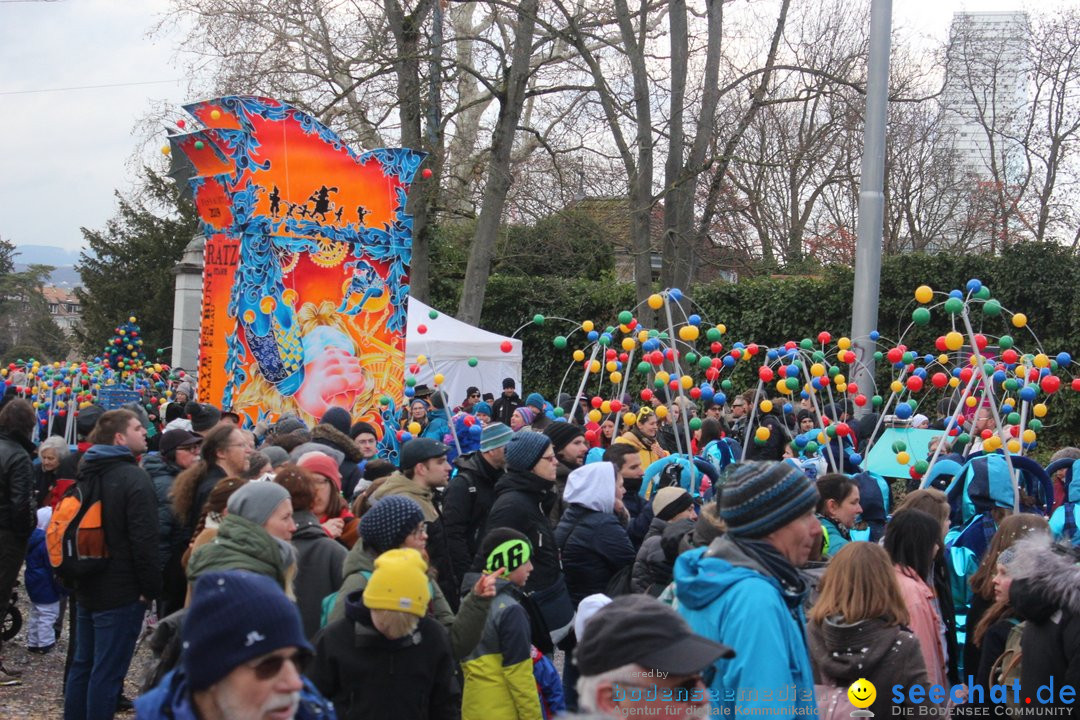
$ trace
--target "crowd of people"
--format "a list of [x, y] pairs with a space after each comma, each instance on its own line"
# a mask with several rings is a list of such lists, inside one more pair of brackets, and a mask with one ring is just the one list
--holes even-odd
[[[441, 718], [542, 720], [571, 713], [608, 717], [648, 714], [683, 717], [717, 714], [846, 715], [848, 686], [863, 678], [878, 689], [870, 710], [880, 718], [894, 705], [995, 705], [992, 686], [1017, 681], [1025, 698], [1042, 686], [1080, 684], [1080, 555], [1071, 544], [1080, 492], [1079, 449], [1062, 448], [1052, 462], [1053, 497], [1026, 499], [1015, 513], [1011, 482], [1003, 491], [993, 453], [950, 447], [932, 482], [893, 486], [849, 462], [844, 471], [820, 458], [854, 457], [870, 436], [844, 405], [782, 409], [753, 391], [703, 406], [678, 398], [625, 399], [625, 413], [598, 413], [585, 398], [520, 396], [509, 378], [496, 399], [473, 387], [456, 407], [444, 393], [417, 386], [401, 416], [399, 448], [378, 428], [333, 407], [312, 427], [292, 415], [248, 431], [233, 413], [185, 398], [160, 421], [134, 408], [80, 410], [75, 447], [54, 436], [34, 442], [38, 420], [29, 402], [8, 396], [0, 412], [0, 607], [6, 603], [21, 571], [32, 606], [25, 642], [32, 653], [53, 653], [66, 625], [65, 719], [99, 720], [134, 705], [137, 717], [209, 720], [259, 718]], [[106, 549], [94, 572], [77, 576], [57, 563], [63, 527], [58, 508], [73, 495], [98, 502]], [[154, 655], [137, 699], [123, 696], [137, 640], [146, 632]], [[841, 422], [854, 426], [817, 449], [792, 439]], [[1071, 711], [1071, 698], [1053, 693], [1044, 703]], [[969, 421], [986, 425], [988, 414], [976, 408]]]

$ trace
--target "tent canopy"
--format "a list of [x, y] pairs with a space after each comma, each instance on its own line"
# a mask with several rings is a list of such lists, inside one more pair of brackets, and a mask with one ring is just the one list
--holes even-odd
[[[521, 389], [522, 342], [474, 327], [440, 312], [435, 319], [430, 318], [431, 307], [411, 296], [408, 302], [408, 315], [406, 341], [406, 365], [413, 365], [420, 354], [428, 359], [416, 376], [418, 383], [434, 388], [434, 373], [440, 373], [445, 377], [441, 387], [447, 394], [452, 407], [459, 405], [465, 399], [468, 386], [480, 387], [481, 393], [492, 393], [497, 398], [501, 392], [503, 378], [512, 377]], [[502, 347], [507, 340], [510, 344], [510, 352], [503, 352]], [[477, 358], [476, 367], [469, 367], [469, 358]]]

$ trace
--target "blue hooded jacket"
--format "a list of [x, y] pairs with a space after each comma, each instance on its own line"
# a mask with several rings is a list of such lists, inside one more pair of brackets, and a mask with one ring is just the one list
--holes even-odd
[[801, 606], [801, 596], [788, 598], [796, 607], [789, 607], [780, 584], [756, 561], [744, 552], [728, 536], [721, 536], [707, 548], [699, 548], [679, 555], [674, 568], [678, 609], [696, 633], [735, 648], [735, 658], [717, 660], [709, 684], [712, 706], [725, 716], [770, 714], [809, 715], [816, 713], [813, 674], [804, 631], [805, 619]]

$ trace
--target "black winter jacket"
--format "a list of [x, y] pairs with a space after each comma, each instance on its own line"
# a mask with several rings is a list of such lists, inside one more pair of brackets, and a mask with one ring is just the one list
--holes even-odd
[[13, 533], [24, 549], [30, 535], [36, 527], [36, 506], [35, 477], [30, 456], [36, 451], [29, 439], [0, 432], [0, 530], [7, 530]]
[[525, 587], [527, 593], [547, 588], [558, 582], [562, 574], [562, 567], [557, 546], [548, 515], [555, 501], [554, 484], [530, 472], [508, 471], [495, 485], [495, 499], [485, 527], [484, 535], [493, 528], [504, 527], [513, 528], [527, 535], [533, 547], [532, 561], [534, 568]]
[[142, 596], [148, 599], [159, 597], [162, 589], [162, 576], [158, 556], [158, 524], [157, 499], [152, 481], [146, 472], [136, 464], [136, 458], [123, 446], [94, 445], [85, 453], [80, 464], [77, 482], [82, 483], [96, 477], [101, 481], [103, 522], [107, 546], [110, 556], [106, 568], [100, 573], [81, 580], [76, 590], [77, 602], [91, 611], [103, 611], [134, 603]]
[[297, 552], [297, 573], [294, 584], [297, 605], [300, 612], [305, 634], [309, 638], [313, 638], [319, 629], [322, 610], [322, 602], [325, 597], [339, 590], [343, 581], [343, 565], [348, 552], [344, 546], [327, 535], [315, 515], [308, 511], [294, 513], [294, 520], [297, 526], [292, 538], [292, 543]]
[[654, 517], [648, 534], [636, 556], [631, 581], [633, 592], [647, 593], [657, 598], [672, 581], [674, 563], [679, 553], [681, 542], [685, 536], [693, 531], [696, 520], [685, 518], [671, 523]]
[[635, 553], [625, 529], [614, 514], [594, 509], [572, 502], [568, 507], [555, 531], [555, 539], [561, 549], [568, 589], [575, 606], [584, 598], [592, 594], [605, 592], [610, 578], [634, 561]]
[[[1031, 697], [1033, 702], [1054, 707], [1071, 708], [1071, 703], [1061, 703], [1058, 690], [1066, 685], [1080, 687], [1080, 591], [1080, 560], [1075, 549], [1061, 545], [1051, 547], [1046, 538], [1033, 537], [1016, 542], [1017, 556], [1008, 568], [1013, 579], [1010, 591], [1010, 602], [1017, 614], [1026, 621], [1022, 638], [1021, 697]], [[1046, 696], [1037, 699], [1037, 689], [1052, 682], [1054, 689], [1053, 701], [1045, 704]]]
[[315, 657], [307, 676], [323, 695], [333, 702], [339, 720], [456, 720], [460, 719], [461, 691], [455, 675], [455, 665], [446, 630], [429, 616], [421, 618], [415, 632], [400, 640], [389, 640], [373, 627], [370, 612], [362, 603], [362, 590], [346, 597], [346, 617], [329, 624], [315, 639]]
[[492, 467], [483, 457], [482, 453], [478, 451], [460, 457], [455, 460], [457, 472], [450, 481], [443, 498], [442, 517], [449, 551], [456, 576], [462, 579], [469, 570], [472, 559], [479, 550], [487, 517], [494, 503], [496, 482], [502, 475], [502, 470]]
[[149, 474], [154, 487], [157, 500], [158, 528], [159, 535], [158, 546], [159, 561], [163, 567], [174, 552], [178, 551], [183, 552], [183, 530], [179, 525], [172, 510], [172, 504], [169, 494], [173, 482], [181, 469], [159, 454], [145, 454], [141, 464], [142, 468]]
[[511, 418], [515, 410], [524, 404], [521, 398], [516, 392], [509, 396], [501, 395], [496, 399], [492, 405], [492, 422], [501, 422], [509, 427]]
[[653, 518], [652, 504], [639, 493], [641, 483], [641, 479], [629, 481], [624, 478], [624, 486], [627, 492], [623, 498], [623, 504], [630, 516], [630, 520], [627, 526], [627, 533], [636, 549], [640, 547], [648, 532]]

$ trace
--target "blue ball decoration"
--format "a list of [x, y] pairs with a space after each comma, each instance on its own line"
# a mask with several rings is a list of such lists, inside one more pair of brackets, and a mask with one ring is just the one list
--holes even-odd
[[896, 417], [902, 420], [910, 419], [913, 413], [912, 407], [907, 402], [901, 402], [896, 406], [895, 411]]
[[980, 291], [982, 287], [981, 281], [977, 279], [970, 279], [967, 283], [966, 287], [968, 291], [972, 293], [976, 293]]
[[861, 465], [863, 459], [861, 455], [857, 453], [852, 453], [848, 455], [848, 459], [853, 465], [857, 466]]
[[1058, 364], [1063, 367], [1067, 366], [1072, 363], [1071, 356], [1068, 352], [1060, 352], [1056, 357]]
[[965, 294], [959, 290], [955, 289], [951, 290], [949, 294], [950, 298], [954, 298], [958, 299], [963, 300]]
[[701, 323], [701, 317], [697, 314], [691, 314], [687, 319], [688, 324], [695, 326], [699, 326]]
[[1029, 385], [1022, 388], [1019, 392], [1020, 400], [1026, 402], [1031, 402], [1035, 400], [1037, 395], [1037, 391], [1034, 387]]
[[879, 338], [880, 340], [880, 335], [879, 331], [875, 330], [874, 330], [869, 333], [869, 339], [876, 342]]
[[671, 288], [668, 292], [668, 297], [673, 301], [678, 302], [682, 300], [683, 295], [680, 289], [676, 288]]

